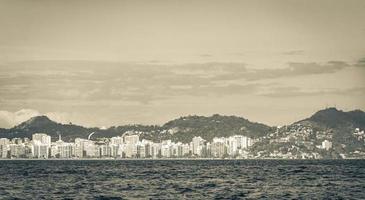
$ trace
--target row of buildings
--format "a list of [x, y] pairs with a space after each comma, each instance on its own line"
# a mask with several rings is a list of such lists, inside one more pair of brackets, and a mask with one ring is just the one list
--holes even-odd
[[247, 149], [255, 142], [250, 138], [242, 135], [238, 135], [227, 137], [214, 138], [211, 143], [200, 137], [194, 137], [190, 143], [173, 142], [170, 140], [164, 140], [159, 143], [144, 139], [140, 140], [139, 135], [135, 134], [124, 134], [121, 136], [109, 138], [101, 141], [97, 141], [80, 138], [76, 138], [74, 142], [63, 142], [60, 136], [56, 142], [51, 142], [51, 137], [44, 133], [37, 133], [32, 135], [32, 141], [27, 138], [21, 139], [17, 138], [10, 140], [6, 138], [0, 138], [0, 158], [39, 158], [43, 159], [54, 158], [63, 158], [67, 159], [72, 158], [170, 158], [199, 157], [206, 158], [243, 157], [247, 156]]

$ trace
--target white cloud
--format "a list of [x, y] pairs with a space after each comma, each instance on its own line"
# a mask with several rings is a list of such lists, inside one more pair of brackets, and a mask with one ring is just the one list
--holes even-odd
[[71, 117], [69, 113], [63, 112], [49, 112], [45, 114], [50, 119], [53, 121], [64, 124], [67, 124], [71, 122]]
[[27, 120], [32, 117], [41, 115], [41, 113], [39, 111], [31, 109], [21, 109], [21, 110], [14, 112], [4, 111], [0, 111], [0, 127], [9, 128], [19, 124]]
[[15, 112], [11, 112], [4, 110], [0, 110], [0, 128], [10, 128], [30, 119], [32, 117], [43, 115], [45, 115], [51, 119], [53, 121], [65, 124], [71, 123], [71, 119], [74, 119], [78, 117], [73, 115], [75, 114], [71, 114], [64, 112], [52, 112], [42, 113], [36, 110], [32, 109], [22, 109], [20, 110]]

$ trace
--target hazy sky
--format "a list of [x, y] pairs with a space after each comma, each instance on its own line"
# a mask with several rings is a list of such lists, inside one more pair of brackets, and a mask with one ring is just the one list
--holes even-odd
[[342, 110], [365, 109], [365, 0], [298, 0], [216, 1], [212, 0], [194, 1], [155, 0], [133, 1], [23, 0], [0, 0], [0, 127], [10, 127], [33, 116], [44, 114], [59, 122], [69, 122], [89, 126], [107, 126], [133, 123], [160, 124], [183, 115], [210, 115], [216, 113], [227, 115], [236, 115], [271, 125], [282, 125], [299, 120], [326, 106], [336, 106]]

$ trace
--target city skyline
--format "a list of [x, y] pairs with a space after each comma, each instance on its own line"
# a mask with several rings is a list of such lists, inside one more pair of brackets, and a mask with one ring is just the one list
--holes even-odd
[[365, 199], [365, 22], [365, 0], [92, 0], [0, 0], [0, 199], [271, 199]]
[[365, 112], [358, 110], [345, 112], [332, 107], [319, 111], [307, 118], [292, 124], [280, 127], [273, 127], [249, 121], [240, 117], [215, 115], [210, 117], [194, 116], [183, 117], [170, 121], [162, 126], [127, 125], [104, 129], [96, 128], [87, 128], [72, 124], [58, 124], [45, 116], [35, 117], [11, 129], [2, 129], [0, 135], [0, 158], [22, 158], [26, 159], [41, 158], [63, 158], [67, 159], [82, 158], [111, 158], [115, 159], [136, 158], [216, 158], [261, 159], [270, 158], [293, 159], [345, 159], [364, 158], [365, 154], [364, 148], [365, 143], [364, 122]]
[[59, 158], [67, 159], [76, 158], [129, 158], [192, 158], [196, 157], [209, 158], [217, 158], [243, 156], [248, 156], [247, 150], [256, 141], [248, 137], [241, 135], [236, 135], [229, 137], [217, 137], [213, 138], [212, 143], [208, 142], [200, 136], [194, 137], [191, 142], [187, 143], [177, 142], [173, 142], [170, 140], [163, 140], [159, 142], [144, 139], [140, 139], [138, 132], [126, 132], [118, 136], [109, 138], [102, 140], [94, 140], [82, 138], [77, 138], [72, 142], [64, 142], [60, 134], [58, 140], [54, 142], [51, 141], [51, 137], [45, 133], [36, 133], [32, 134], [32, 139], [26, 138], [16, 138], [10, 139], [4, 138], [0, 138], [0, 159], [15, 158], [34, 158], [38, 159]]
[[[315, 151], [302, 153], [298, 155], [293, 154], [289, 151], [286, 153], [272, 152], [268, 155], [262, 155], [263, 151], [257, 153], [253, 153], [251, 148], [255, 143], [259, 143], [267, 137], [261, 137], [253, 138], [242, 135], [234, 135], [227, 137], [214, 137], [210, 142], [199, 136], [192, 137], [191, 142], [185, 143], [179, 141], [163, 140], [157, 142], [150, 140], [140, 139], [141, 132], [128, 131], [118, 136], [107, 138], [99, 138], [91, 139], [90, 134], [88, 139], [76, 137], [74, 141], [64, 142], [60, 134], [57, 141], [52, 142], [51, 137], [45, 133], [36, 133], [32, 134], [32, 139], [26, 138], [15, 138], [11, 139], [5, 138], [0, 138], [0, 159], [15, 159], [19, 158], [28, 159], [62, 159], [103, 158], [126, 159], [136, 159], [187, 158], [215, 158], [219, 159], [226, 158], [251, 159], [274, 158], [299, 159], [323, 159], [322, 155]], [[326, 139], [331, 139], [331, 137], [325, 136], [320, 143], [315, 146], [319, 151], [329, 152], [332, 148], [332, 142]], [[284, 143], [289, 142], [290, 137], [284, 137], [279, 139], [270, 139], [270, 143], [275, 142]], [[359, 136], [362, 141], [365, 133], [356, 128], [355, 136]], [[304, 128], [306, 136], [313, 134], [311, 129]], [[347, 155], [343, 154], [341, 158], [346, 158]]]
[[[222, 159], [228, 158], [233, 159], [261, 159], [268, 158], [291, 159], [317, 159], [340, 158], [344, 159], [363, 158], [365, 154], [362, 150], [358, 150], [350, 152], [336, 152], [339, 146], [343, 146], [343, 144], [333, 143], [333, 135], [332, 130], [318, 131], [314, 131], [311, 126], [305, 126], [298, 124], [284, 129], [277, 129], [267, 133], [265, 136], [257, 136], [254, 138], [243, 135], [233, 135], [225, 137], [215, 137], [210, 140], [206, 140], [200, 136], [195, 136], [188, 142], [174, 141], [167, 139], [156, 141], [140, 138], [145, 132], [137, 131], [127, 131], [117, 136], [106, 138], [105, 137], [91, 139], [93, 133], [89, 134], [88, 138], [76, 138], [72, 141], [65, 142], [59, 133], [57, 141], [46, 133], [36, 133], [32, 134], [31, 138], [0, 138], [0, 159], [104, 159], [159, 159], [172, 158], [181, 159], [204, 158], [209, 159], [211, 158]], [[356, 127], [351, 135], [356, 142], [365, 143], [365, 135], [364, 131]], [[280, 148], [271, 149], [276, 146], [280, 146]], [[262, 144], [267, 146], [263, 148]]]
[[85, 126], [107, 127], [124, 124], [161, 124], [171, 119], [189, 115], [209, 116], [214, 114], [233, 115], [274, 126], [289, 124], [301, 119], [320, 109], [334, 106], [346, 111], [358, 109], [365, 110], [365, 43], [363, 22], [365, 2], [360, 0], [340, 1], [288, 1], [284, 0], [263, 2], [241, 1], [153, 1], [56, 1], [12, 1], [2, 0], [0, 4], [0, 121], [0, 127], [9, 128], [35, 115], [46, 115], [58, 122], [79, 124]]

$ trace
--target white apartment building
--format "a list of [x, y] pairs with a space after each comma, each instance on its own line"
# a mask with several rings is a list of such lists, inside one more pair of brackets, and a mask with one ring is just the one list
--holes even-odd
[[26, 148], [25, 144], [11, 144], [9, 145], [10, 153], [10, 157], [22, 157], [26, 155]]
[[6, 138], [0, 138], [0, 158], [7, 158], [9, 148], [9, 144], [10, 140]]
[[32, 146], [32, 153], [34, 158], [43, 158], [45, 159], [49, 158], [49, 154], [50, 146], [51, 145], [45, 144], [37, 140], [34, 140]]
[[116, 137], [112, 137], [110, 140], [110, 144], [115, 145], [120, 145], [124, 143], [123, 137], [118, 136]]
[[199, 136], [198, 137], [194, 137], [192, 140], [191, 144], [192, 148], [192, 154], [194, 155], [201, 156], [202, 151], [205, 140]]
[[324, 140], [322, 143], [322, 148], [326, 150], [328, 150], [332, 148], [332, 142], [328, 141], [329, 140]]
[[137, 157], [138, 150], [137, 147], [138, 145], [135, 143], [126, 143], [125, 146], [125, 150], [124, 148], [125, 152], [124, 150], [125, 156], [127, 158], [133, 158]]
[[124, 143], [129, 144], [135, 144], [139, 142], [139, 135], [127, 135], [125, 136], [124, 137]]
[[95, 157], [99, 156], [99, 150], [94, 141], [80, 138], [76, 138], [75, 141], [75, 153], [76, 157], [82, 158], [85, 157]]
[[32, 140], [33, 142], [37, 142], [38, 141], [39, 143], [44, 144], [50, 146], [51, 144], [51, 137], [48, 135], [44, 133], [36, 133], [32, 135]]

